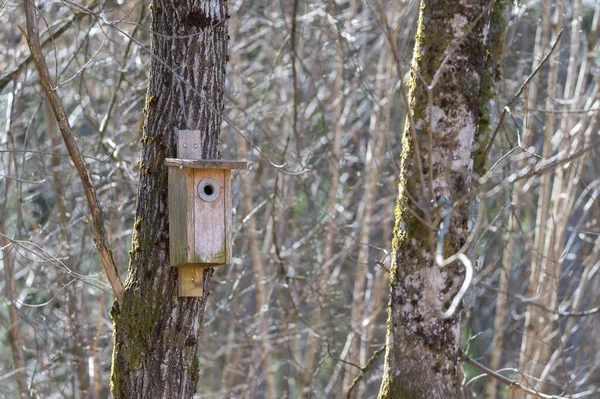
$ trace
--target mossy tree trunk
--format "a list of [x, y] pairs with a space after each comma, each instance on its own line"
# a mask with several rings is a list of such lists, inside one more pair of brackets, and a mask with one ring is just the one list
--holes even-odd
[[154, 0], [152, 4], [153, 24], [151, 75], [145, 109], [145, 124], [141, 140], [140, 179], [130, 264], [122, 309], [112, 309], [115, 344], [111, 377], [111, 390], [114, 398], [191, 398], [195, 392], [199, 375], [197, 354], [198, 340], [208, 294], [208, 283], [213, 270], [207, 269], [204, 273], [204, 296], [200, 298], [177, 298], [177, 269], [169, 267], [169, 250], [167, 195], [167, 170], [163, 159], [176, 156], [176, 129], [200, 129], [203, 135], [202, 158], [216, 158], [220, 128], [226, 63], [228, 56], [228, 11], [226, 1], [184, 0], [173, 1]]
[[[441, 318], [463, 282], [464, 267], [457, 263], [440, 269], [435, 262], [436, 247], [441, 227], [442, 210], [470, 192], [473, 180], [473, 163], [481, 157], [486, 139], [477, 135], [484, 88], [489, 25], [492, 0], [422, 0], [416, 41], [408, 86], [411, 112], [403, 137], [403, 147], [394, 236], [387, 341], [384, 371], [379, 398], [444, 399], [458, 398], [458, 357], [461, 321], [461, 308], [448, 318]], [[453, 207], [444, 238], [443, 254], [445, 258], [457, 253], [467, 240], [470, 214], [469, 203]]]

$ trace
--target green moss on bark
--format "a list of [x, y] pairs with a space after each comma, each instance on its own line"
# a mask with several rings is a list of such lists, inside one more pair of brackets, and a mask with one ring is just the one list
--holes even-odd
[[492, 122], [493, 104], [492, 100], [497, 96], [497, 85], [501, 78], [502, 74], [502, 68], [501, 64], [503, 57], [507, 24], [506, 13], [509, 9], [509, 0], [496, 0], [490, 15], [490, 26], [488, 35], [484, 75], [482, 88], [480, 114], [474, 149], [474, 165], [473, 170], [475, 174], [483, 175], [486, 171], [486, 167], [488, 155], [486, 149], [490, 143], [491, 137], [493, 130]]
[[[113, 365], [110, 377], [111, 391], [116, 398], [120, 391], [120, 382], [122, 375], [129, 371], [133, 371], [138, 368], [148, 349], [149, 345], [149, 338], [153, 336], [163, 313], [161, 295], [151, 295], [147, 296], [155, 300], [149, 302], [138, 295], [126, 295], [124, 304], [120, 311], [113, 310], [111, 313], [114, 327], [115, 345], [120, 346], [113, 351]], [[118, 350], [121, 354], [121, 366], [119, 374], [116, 371], [116, 360], [114, 357]], [[117, 334], [121, 335], [119, 340], [116, 339]], [[125, 373], [124, 367], [128, 368]]]
[[[457, 332], [461, 316], [457, 313], [449, 319], [440, 319], [439, 314], [445, 303], [446, 308], [462, 277], [458, 268], [436, 269], [434, 260], [436, 231], [422, 221], [428, 219], [424, 213], [434, 207], [439, 195], [452, 201], [468, 193], [471, 182], [470, 172], [473, 159], [460, 154], [470, 154], [479, 116], [487, 46], [485, 33], [488, 21], [485, 2], [449, 0], [443, 2], [422, 0], [410, 77], [406, 83], [413, 126], [407, 121], [402, 140], [399, 193], [395, 211], [392, 263], [390, 274], [391, 293], [388, 311], [386, 359], [379, 399], [429, 398], [436, 397], [453, 398], [458, 394], [456, 363], [459, 337]], [[454, 209], [450, 226], [444, 242], [444, 251], [446, 256], [456, 253], [466, 240], [468, 221], [468, 205]], [[439, 78], [432, 89], [432, 109], [429, 113], [428, 87], [437, 74]], [[447, 62], [441, 71], [440, 66], [447, 56]], [[431, 220], [438, 216], [432, 213]]]

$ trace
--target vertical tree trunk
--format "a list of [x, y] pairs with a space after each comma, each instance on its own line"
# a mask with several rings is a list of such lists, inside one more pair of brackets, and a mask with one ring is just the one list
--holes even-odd
[[491, 0], [447, 1], [422, 0], [409, 87], [411, 117], [404, 132], [400, 179], [394, 238], [386, 356], [380, 398], [409, 398], [446, 399], [458, 397], [458, 349], [460, 334], [460, 312], [456, 311], [451, 317], [444, 319], [440, 316], [448, 307], [462, 283], [464, 268], [454, 264], [440, 270], [435, 261], [436, 244], [442, 230], [444, 258], [454, 254], [466, 243], [470, 213], [467, 204], [453, 208], [449, 225], [441, 226], [443, 204], [455, 201], [470, 192], [474, 159], [473, 144], [476, 137], [484, 79], [486, 47]]
[[220, 129], [225, 69], [228, 53], [228, 17], [227, 4], [223, 1], [180, 0], [176, 1], [156, 0], [152, 4], [153, 26], [151, 77], [144, 111], [146, 115], [143, 136], [140, 141], [142, 146], [139, 189], [130, 265], [122, 309], [112, 309], [115, 345], [111, 377], [111, 390], [114, 398], [192, 398], [198, 379], [198, 340], [208, 294], [208, 284], [213, 269], [206, 269], [204, 273], [204, 295], [200, 298], [177, 298], [177, 270], [169, 266], [167, 190], [167, 170], [163, 159], [176, 156], [176, 129], [201, 129], [203, 139], [201, 151], [202, 158], [216, 158]]

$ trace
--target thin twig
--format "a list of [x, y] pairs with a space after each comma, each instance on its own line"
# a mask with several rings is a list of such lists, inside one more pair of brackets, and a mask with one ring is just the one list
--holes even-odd
[[360, 370], [361, 369], [363, 369], [358, 365], [353, 363], [345, 360], [339, 357], [337, 357], [332, 354], [329, 342], [327, 340], [326, 344], [327, 352], [330, 358], [335, 361], [338, 362], [339, 362], [352, 366]]
[[488, 173], [479, 179], [479, 186], [455, 201], [453, 202], [453, 208], [459, 207], [477, 195], [488, 192], [493, 189], [504, 184], [511, 184], [534, 177], [538, 177], [551, 172], [562, 165], [575, 160], [586, 154], [587, 152], [600, 147], [600, 139], [593, 143], [568, 156], [561, 158], [562, 152], [545, 161], [538, 164], [532, 169], [524, 169], [514, 174], [507, 179], [503, 179], [495, 182], [491, 181], [491, 177]]
[[496, 136], [502, 124], [507, 112], [524, 90], [524, 89], [545, 63], [549, 58], [556, 48], [559, 42], [564, 30], [561, 30], [558, 34], [556, 39], [551, 48], [538, 65], [525, 80], [521, 85], [515, 94], [504, 108], [494, 131], [492, 134], [484, 152], [484, 159], [487, 159], [493, 143]]
[[509, 386], [510, 389], [517, 389], [527, 393], [537, 398], [546, 399], [568, 399], [565, 397], [556, 395], [552, 395], [541, 393], [533, 389], [524, 386], [520, 384], [516, 381], [511, 379], [488, 368], [482, 364], [465, 354], [462, 350], [458, 352], [461, 360], [469, 364], [470, 364], [489, 376]]
[[[131, 48], [134, 41], [130, 39], [127, 44], [120, 67], [120, 73], [117, 81], [114, 87], [114, 91], [104, 116], [100, 124], [99, 131], [99, 142], [102, 143], [106, 129], [109, 121], [121, 87], [121, 83], [125, 80], [125, 72]], [[146, 7], [142, 5], [138, 22], [142, 22], [146, 14]], [[130, 36], [134, 37], [137, 32], [139, 25], [135, 25]]]
[[[69, 30], [73, 23], [81, 19], [81, 18], [87, 14], [81, 13], [75, 13], [73, 16], [54, 32], [48, 31], [49, 36], [45, 40], [41, 42], [41, 48], [44, 48], [51, 43], [52, 43], [53, 39], [56, 39]], [[16, 68], [0, 77], [0, 93], [4, 90], [9, 83], [16, 79], [19, 75], [33, 60], [32, 54], [18, 64]], [[93, 8], [95, 6], [95, 2], [87, 7]]]
[[41, 49], [35, 12], [30, 0], [24, 0], [24, 4], [27, 27], [27, 32], [19, 25], [19, 29], [24, 36], [30, 49], [39, 77], [41, 85], [52, 108], [58, 125], [71, 158], [79, 174], [81, 181], [92, 216], [91, 223], [95, 243], [99, 253], [106, 274], [115, 296], [119, 305], [123, 305], [123, 285], [118, 273], [112, 254], [104, 225], [102, 208], [95, 189], [91, 173], [78, 147], [60, 98], [53, 83]]
[[[107, 25], [113, 28], [131, 40], [165, 68], [177, 79], [179, 85], [183, 84], [189, 88], [194, 94], [198, 96], [199, 100], [212, 110], [217, 111], [214, 105], [205, 98], [203, 94], [198, 91], [193, 85], [184, 79], [169, 65], [166, 62], [155, 55], [152, 50], [133, 37], [127, 32], [119, 27], [113, 22], [106, 19], [103, 13], [99, 12], [95, 12], [80, 5], [76, 5], [78, 9], [98, 19]], [[235, 132], [243, 137], [269, 164], [272, 167], [282, 174], [295, 176], [306, 173], [309, 169], [303, 168], [298, 171], [289, 171], [284, 168], [287, 163], [280, 164], [276, 164], [248, 137], [241, 131], [231, 119], [224, 115], [220, 116]], [[76, 4], [69, 1], [64, 2], [74, 5]]]
[[291, 24], [290, 41], [291, 47], [290, 51], [291, 55], [292, 79], [293, 93], [293, 115], [292, 126], [294, 135], [296, 142], [296, 148], [298, 160], [301, 160], [300, 136], [298, 130], [298, 111], [300, 100], [298, 84], [298, 76], [296, 64], [297, 52], [296, 45], [297, 37], [297, 17], [299, 2], [298, 0], [294, 0], [293, 7], [293, 11]]
[[571, 312], [554, 309], [543, 304], [536, 302], [536, 298], [528, 298], [521, 295], [516, 294], [498, 289], [490, 285], [482, 283], [479, 283], [478, 285], [485, 288], [506, 296], [515, 299], [521, 303], [537, 307], [561, 317], [583, 317], [592, 315], [600, 313], [600, 307], [595, 307], [587, 310], [579, 311], [575, 311]]
[[365, 374], [371, 369], [374, 364], [374, 362], [381, 354], [385, 352], [386, 346], [384, 343], [380, 348], [376, 350], [363, 367], [361, 367], [361, 371], [359, 375], [353, 380], [350, 386], [346, 395], [346, 399], [350, 399], [352, 396], [354, 390], [358, 383], [363, 379]]

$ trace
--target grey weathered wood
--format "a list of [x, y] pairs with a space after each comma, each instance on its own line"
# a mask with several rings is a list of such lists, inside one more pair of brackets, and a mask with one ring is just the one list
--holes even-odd
[[232, 238], [233, 237], [232, 230], [232, 211], [231, 188], [231, 170], [223, 170], [224, 178], [224, 188], [223, 192], [224, 206], [224, 218], [225, 240], [226, 243], [225, 248], [225, 263], [230, 264], [232, 260], [232, 249], [233, 245]]
[[170, 266], [176, 266], [188, 263], [188, 221], [187, 211], [189, 207], [187, 202], [186, 187], [186, 170], [182, 170], [177, 168], [169, 168], [168, 175], [168, 184], [169, 188], [168, 197], [169, 219], [169, 230]]
[[180, 159], [202, 159], [201, 147], [202, 149], [202, 132], [198, 130], [176, 130], [177, 138], [177, 157]]
[[[201, 253], [197, 257], [196, 248], [196, 242], [205, 238], [196, 236], [195, 209], [195, 203], [197, 195], [195, 190], [194, 169], [168, 167], [169, 171], [176, 169], [183, 172], [186, 177], [185, 181], [178, 181], [185, 185], [169, 191], [169, 198], [175, 197], [173, 206], [185, 206], [185, 212], [179, 211], [174, 215], [185, 214], [185, 218], [180, 220], [173, 220], [173, 228], [175, 235], [170, 237], [170, 245], [176, 256], [171, 259], [171, 266], [179, 267], [178, 274], [178, 297], [200, 297], [203, 293], [202, 280], [203, 270], [202, 265], [196, 264], [197, 258], [202, 258]], [[177, 155], [179, 159], [202, 159], [203, 137], [202, 130], [180, 130], [176, 129], [177, 143]], [[186, 231], [185, 240], [178, 240], [181, 231]], [[179, 202], [178, 197], [186, 198]]]
[[[194, 169], [169, 167], [169, 229], [170, 265], [174, 267], [186, 267], [194, 265], [198, 267], [210, 267], [230, 264], [232, 257], [232, 242], [231, 171], [222, 169]], [[200, 182], [208, 178], [213, 179], [220, 187], [220, 193], [216, 200], [211, 202], [206, 202], [198, 195], [197, 190]]]
[[210, 202], [204, 201], [197, 193], [193, 204], [194, 210], [194, 222], [196, 234], [195, 241], [194, 263], [213, 266], [223, 265], [227, 264], [227, 259], [226, 255], [229, 244], [226, 234], [225, 223], [226, 218], [225, 213], [225, 191], [224, 171], [220, 169], [194, 169], [194, 183], [192, 189], [195, 191], [200, 182], [204, 179], [209, 178], [213, 179], [221, 188], [221, 192], [215, 201]]
[[168, 180], [169, 190], [168, 194], [169, 214], [169, 230], [170, 266], [181, 266], [187, 264], [194, 263], [195, 226], [193, 222], [194, 218], [194, 189], [193, 191], [194, 181], [193, 170], [189, 169], [169, 168], [168, 175]]
[[203, 160], [185, 159], [173, 158], [165, 158], [165, 164], [170, 167], [192, 168], [229, 169], [247, 169], [247, 162], [243, 161], [219, 160], [207, 159]]
[[[186, 218], [186, 226], [181, 227], [187, 229], [187, 244], [186, 249], [187, 259], [187, 263], [194, 263], [194, 251], [196, 236], [195, 224], [193, 223], [195, 211], [193, 206], [196, 195], [194, 188], [194, 174], [192, 169], [182, 169], [185, 171], [186, 181], [185, 179], [186, 186], [185, 190]], [[173, 167], [168, 169], [174, 169]]]

